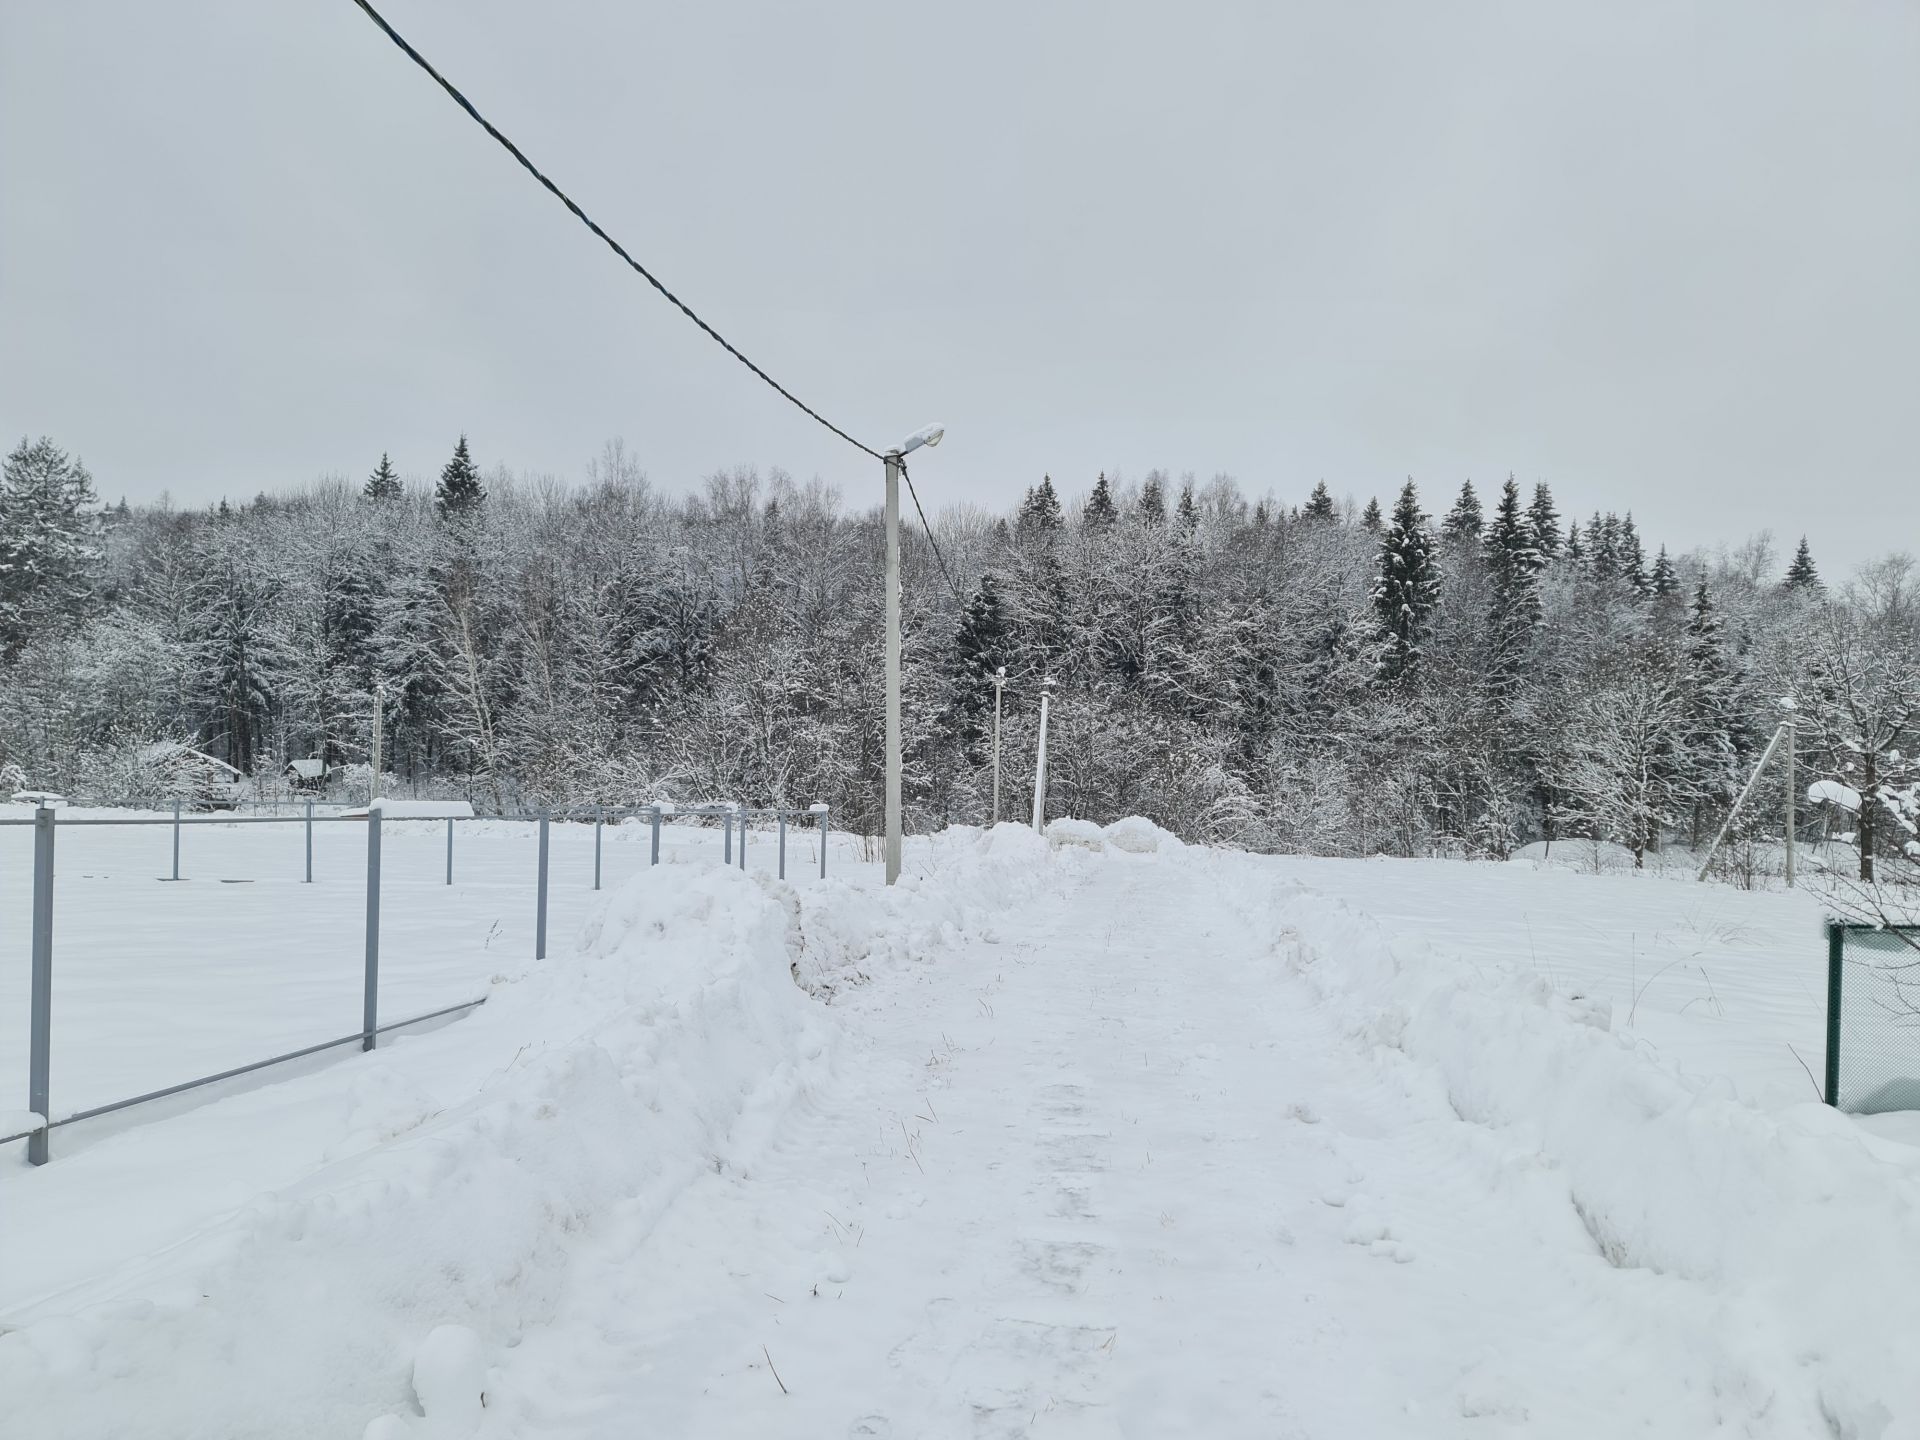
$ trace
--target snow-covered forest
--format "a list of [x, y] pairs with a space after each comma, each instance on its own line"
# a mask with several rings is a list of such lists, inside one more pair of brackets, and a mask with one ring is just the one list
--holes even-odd
[[[1642, 851], [1711, 834], [1792, 699], [1804, 772], [1879, 799], [1845, 821], [1872, 854], [1898, 855], [1911, 837], [1920, 745], [1920, 612], [1913, 559], [1895, 553], [1842, 584], [1824, 584], [1804, 541], [1786, 563], [1765, 534], [1713, 553], [1671, 553], [1622, 514], [1574, 514], [1542, 483], [1403, 488], [1357, 504], [1328, 491], [1252, 498], [1227, 476], [1203, 482], [1156, 473], [1071, 487], [1043, 478], [1011, 515], [949, 505], [928, 485], [938, 557], [906, 505], [904, 557], [908, 828], [988, 817], [994, 670], [1006, 666], [1004, 814], [1027, 808], [1040, 687], [1052, 680], [1051, 807], [1098, 821], [1145, 813], [1190, 839], [1315, 853], [1502, 854], [1531, 839], [1590, 834]], [[851, 829], [878, 827], [882, 752], [882, 529], [875, 497], [738, 469], [681, 496], [651, 485], [625, 447], [611, 443], [579, 483], [483, 471], [463, 441], [434, 485], [405, 485], [384, 457], [372, 475], [207, 510], [98, 504], [94, 479], [53, 441], [22, 442], [6, 460], [0, 522], [0, 760], [10, 780], [92, 801], [157, 802], [171, 780], [150, 758], [156, 741], [189, 743], [263, 778], [297, 756], [365, 766], [377, 687], [385, 696], [387, 769], [397, 789], [466, 795], [485, 808], [723, 798], [791, 804], [828, 800]], [[1754, 810], [1757, 832], [1781, 824], [1777, 795]]]

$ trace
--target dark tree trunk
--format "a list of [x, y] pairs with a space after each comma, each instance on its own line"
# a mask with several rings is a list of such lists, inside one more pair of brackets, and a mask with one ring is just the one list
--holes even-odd
[[1875, 796], [1877, 789], [1877, 756], [1870, 748], [1865, 755], [1865, 772], [1859, 807], [1857, 834], [1860, 853], [1860, 880], [1867, 882], [1874, 881], [1875, 808], [1878, 802]]

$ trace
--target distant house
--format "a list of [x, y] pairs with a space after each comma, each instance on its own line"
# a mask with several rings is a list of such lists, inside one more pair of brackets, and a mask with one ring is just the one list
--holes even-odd
[[288, 762], [284, 774], [292, 789], [298, 791], [316, 792], [324, 789], [332, 768], [322, 758], [295, 758]]
[[249, 786], [246, 778], [238, 769], [198, 749], [176, 742], [162, 742], [145, 747], [140, 756], [142, 763], [159, 778], [166, 792], [188, 808], [202, 810], [237, 808], [248, 792]]

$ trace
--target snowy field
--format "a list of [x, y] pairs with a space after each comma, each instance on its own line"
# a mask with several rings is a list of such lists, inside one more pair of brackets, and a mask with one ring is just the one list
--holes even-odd
[[[591, 826], [555, 827], [549, 960], [532, 962], [533, 827], [462, 825], [449, 889], [440, 825], [387, 826], [383, 1015], [491, 997], [459, 1021], [54, 1135], [55, 1162], [32, 1171], [17, 1144], [0, 1151], [0, 1392], [19, 1435], [72, 1437], [939, 1436], [1919, 1436], [1920, 1131], [1905, 1114], [1854, 1120], [1813, 1102], [1823, 1056], [1824, 949], [1815, 897], [1536, 865], [1255, 857], [1185, 848], [1141, 825], [1050, 847], [1019, 826], [912, 840], [898, 890], [840, 836], [822, 883], [810, 835], [792, 837], [788, 885], [771, 879], [772, 839], [756, 835], [746, 876], [720, 868], [718, 832], [669, 828], [666, 865], [647, 870], [645, 826], [606, 831], [606, 894], [591, 893]], [[56, 1114], [357, 1027], [364, 832], [344, 824], [319, 830], [315, 885], [301, 886], [299, 828], [207, 827], [186, 832], [182, 885], [166, 885], [167, 830], [63, 832], [56, 940]], [[0, 1075], [25, 1098], [25, 831], [0, 831], [0, 921], [16, 936], [0, 980]]]

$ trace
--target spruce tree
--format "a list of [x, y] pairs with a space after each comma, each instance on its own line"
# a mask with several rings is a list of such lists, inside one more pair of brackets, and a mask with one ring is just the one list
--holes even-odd
[[486, 491], [476, 467], [470, 457], [466, 438], [463, 433], [459, 439], [455, 452], [441, 474], [436, 490], [436, 505], [441, 517], [449, 520], [465, 517], [477, 512], [486, 499]]
[[1370, 498], [1362, 514], [1360, 523], [1365, 530], [1371, 533], [1379, 533], [1383, 525], [1383, 516], [1377, 498]]
[[1442, 534], [1450, 540], [1464, 542], [1477, 541], [1481, 536], [1485, 524], [1481, 505], [1470, 479], [1464, 482], [1458, 497], [1442, 522]]
[[1192, 536], [1197, 531], [1199, 515], [1193, 485], [1189, 482], [1183, 485], [1176, 510], [1177, 524], [1180, 533], [1185, 536]]
[[1569, 521], [1564, 548], [1564, 554], [1568, 561], [1577, 566], [1585, 566], [1586, 553], [1582, 538], [1581, 529], [1577, 520]]
[[1559, 528], [1559, 515], [1547, 484], [1541, 482], [1535, 484], [1532, 501], [1527, 513], [1535, 536], [1536, 545], [1543, 557], [1549, 559], [1558, 557], [1562, 551], [1562, 540]]
[[1323, 480], [1316, 483], [1308, 501], [1301, 512], [1302, 518], [1312, 521], [1330, 521], [1337, 517], [1337, 508]]
[[1496, 683], [1506, 684], [1516, 679], [1542, 616], [1537, 576], [1543, 564], [1530, 516], [1522, 511], [1518, 483], [1510, 476], [1503, 488], [1483, 546], [1492, 590], [1489, 613], [1493, 652], [1492, 672]]
[[1786, 591], [1816, 594], [1823, 592], [1825, 587], [1820, 579], [1811, 555], [1807, 538], [1802, 535], [1795, 556], [1786, 573], [1782, 586]]
[[402, 493], [402, 485], [397, 473], [392, 467], [387, 453], [383, 452], [380, 463], [365, 483], [363, 490], [364, 498], [375, 501], [384, 501], [399, 498]]
[[1440, 576], [1434, 556], [1434, 539], [1419, 507], [1416, 486], [1408, 479], [1397, 500], [1391, 525], [1381, 543], [1371, 601], [1386, 650], [1381, 662], [1381, 678], [1390, 681], [1404, 681], [1417, 667], [1439, 596]]
[[962, 615], [955, 639], [956, 668], [952, 682], [951, 708], [958, 736], [978, 764], [977, 745], [985, 734], [985, 718], [991, 713], [994, 673], [1010, 663], [1012, 643], [1011, 627], [997, 577], [990, 571], [983, 574]]
[[1064, 513], [1049, 475], [1044, 475], [1040, 485], [1029, 489], [1016, 518], [1017, 533], [1023, 538], [1047, 538], [1059, 532], [1064, 526]]
[[1163, 485], [1157, 472], [1150, 472], [1145, 482], [1138, 500], [1138, 514], [1145, 523], [1156, 525], [1165, 524], [1166, 514]]
[[1622, 577], [1636, 596], [1643, 598], [1651, 593], [1650, 581], [1646, 571], [1644, 551], [1629, 510], [1620, 524], [1616, 542], [1619, 570]]
[[[1742, 736], [1736, 676], [1723, 651], [1722, 626], [1704, 574], [1698, 582], [1690, 608], [1684, 651], [1686, 702], [1690, 732], [1688, 742], [1695, 784], [1704, 798], [1730, 804], [1738, 787], [1738, 758]], [[1701, 830], [1699, 814], [1695, 815], [1695, 831]]]
[[1663, 599], [1677, 593], [1681, 586], [1664, 544], [1659, 547], [1650, 577], [1651, 590], [1655, 597]]
[[103, 556], [100, 540], [101, 525], [91, 476], [83, 465], [44, 437], [34, 443], [23, 439], [0, 467], [0, 658], [12, 658], [32, 634], [42, 629], [68, 626], [83, 619], [90, 608]]
[[1589, 566], [1595, 578], [1606, 581], [1619, 576], [1620, 560], [1618, 549], [1619, 527], [1618, 517], [1610, 513], [1604, 517], [1596, 511], [1589, 523], [1586, 536], [1586, 548]]
[[1083, 509], [1083, 522], [1089, 530], [1104, 530], [1110, 528], [1118, 518], [1118, 512], [1111, 495], [1111, 489], [1102, 471], [1097, 477], [1096, 484]]

